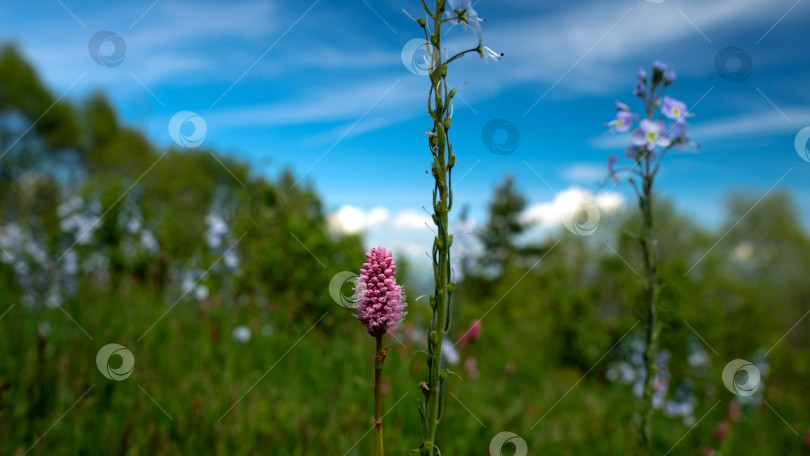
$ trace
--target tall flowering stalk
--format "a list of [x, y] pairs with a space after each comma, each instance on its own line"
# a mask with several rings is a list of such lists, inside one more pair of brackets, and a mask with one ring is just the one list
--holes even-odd
[[694, 146], [686, 132], [686, 119], [691, 116], [683, 103], [662, 94], [675, 80], [675, 71], [667, 71], [667, 66], [658, 60], [653, 65], [650, 79], [646, 70], [639, 69], [634, 93], [644, 104], [644, 118], [632, 112], [626, 104], [616, 101], [617, 118], [606, 125], [616, 132], [627, 132], [632, 130], [631, 145], [625, 150], [625, 158], [633, 164], [625, 168], [614, 168], [620, 157], [613, 155], [608, 158], [609, 172], [615, 183], [624, 177], [631, 184], [636, 194], [641, 215], [641, 225], [638, 239], [643, 259], [643, 299], [647, 314], [644, 361], [646, 375], [643, 390], [643, 401], [642, 420], [640, 430], [642, 446], [645, 453], [652, 454], [653, 387], [656, 370], [656, 356], [660, 328], [657, 321], [658, 273], [658, 247], [654, 232], [654, 198], [653, 185], [664, 156], [672, 147], [681, 148]]
[[[432, 310], [432, 317], [428, 332], [428, 351], [427, 355], [428, 375], [427, 382], [420, 382], [419, 386], [426, 400], [420, 408], [423, 439], [418, 451], [424, 456], [432, 456], [439, 451], [436, 442], [436, 431], [442, 415], [446, 379], [450, 372], [446, 369], [440, 369], [442, 342], [451, 322], [451, 297], [456, 285], [451, 276], [450, 248], [454, 239], [448, 229], [448, 215], [452, 208], [452, 172], [456, 159], [449, 138], [449, 131], [452, 120], [452, 101], [456, 89], [449, 89], [446, 81], [448, 65], [466, 54], [475, 52], [483, 59], [499, 60], [503, 56], [483, 45], [483, 32], [477, 12], [471, 7], [471, 0], [436, 0], [432, 10], [424, 0], [420, 0], [427, 17], [414, 19], [424, 31], [429, 69], [430, 86], [427, 106], [433, 125], [427, 136], [432, 157], [431, 172], [434, 179], [432, 218], [437, 227], [432, 252], [435, 288], [429, 302]], [[477, 33], [478, 43], [476, 47], [460, 52], [448, 58], [442, 58], [442, 26], [447, 22], [460, 25]]]
[[402, 320], [406, 314], [405, 309], [407, 305], [404, 301], [405, 297], [401, 287], [396, 282], [396, 264], [392, 257], [392, 253], [381, 247], [372, 248], [371, 252], [366, 254], [367, 263], [363, 263], [355, 290], [354, 299], [356, 303], [357, 317], [372, 337], [376, 339], [375, 358], [374, 391], [375, 399], [375, 456], [384, 456], [383, 446], [381, 386], [381, 373], [387, 350], [382, 347], [382, 339], [384, 334]]

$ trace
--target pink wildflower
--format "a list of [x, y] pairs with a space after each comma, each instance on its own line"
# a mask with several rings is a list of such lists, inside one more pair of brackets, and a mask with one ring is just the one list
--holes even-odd
[[727, 435], [731, 428], [730, 424], [726, 421], [721, 421], [716, 427], [713, 433], [714, 439], [719, 441], [723, 439]]
[[394, 327], [407, 314], [404, 310], [407, 306], [401, 286], [396, 284], [395, 274], [396, 266], [391, 253], [384, 248], [379, 247], [366, 254], [367, 262], [363, 264], [355, 291], [355, 297], [357, 304], [357, 317], [371, 335], [375, 337], [383, 335], [390, 328]]
[[457, 344], [460, 348], [464, 348], [468, 346], [472, 342], [476, 340], [480, 335], [482, 329], [482, 325], [480, 320], [473, 320], [469, 328], [458, 340]]

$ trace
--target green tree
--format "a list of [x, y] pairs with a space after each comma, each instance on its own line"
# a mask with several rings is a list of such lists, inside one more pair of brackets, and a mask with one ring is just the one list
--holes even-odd
[[517, 243], [520, 236], [526, 230], [527, 225], [521, 218], [527, 203], [526, 197], [517, 190], [513, 175], [507, 175], [502, 183], [494, 189], [493, 198], [488, 207], [488, 221], [478, 234], [485, 250], [481, 260], [482, 265], [487, 268], [496, 267], [504, 267], [516, 261], [525, 252]]

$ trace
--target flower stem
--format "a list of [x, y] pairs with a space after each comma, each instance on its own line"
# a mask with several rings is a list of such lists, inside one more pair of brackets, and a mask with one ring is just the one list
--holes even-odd
[[656, 373], [656, 357], [658, 337], [656, 304], [657, 296], [657, 255], [653, 229], [653, 186], [654, 174], [651, 169], [651, 157], [648, 153], [643, 162], [644, 168], [642, 175], [642, 192], [639, 198], [639, 204], [642, 215], [641, 234], [639, 238], [644, 264], [644, 280], [643, 297], [647, 312], [646, 347], [643, 358], [646, 372], [646, 376], [643, 391], [643, 406], [641, 428], [641, 436], [644, 453], [651, 455], [653, 451], [652, 436], [654, 378]]
[[382, 403], [381, 398], [381, 374], [384, 360], [387, 352], [382, 347], [382, 334], [376, 337], [375, 364], [375, 377], [374, 381], [375, 403], [375, 456], [384, 456], [383, 443]]
[[[422, 410], [423, 426], [423, 440], [421, 450], [422, 456], [432, 456], [437, 452], [436, 435], [438, 424], [441, 420], [445, 382], [447, 371], [440, 371], [442, 341], [450, 325], [451, 295], [455, 285], [451, 280], [450, 271], [450, 247], [453, 241], [448, 229], [448, 214], [452, 207], [452, 171], [455, 161], [448, 133], [451, 123], [451, 105], [453, 92], [448, 90], [446, 79], [447, 63], [442, 61], [441, 52], [431, 53], [431, 71], [430, 75], [431, 87], [428, 99], [428, 111], [433, 121], [433, 127], [429, 136], [429, 145], [433, 159], [432, 172], [435, 181], [433, 192], [433, 220], [437, 228], [432, 251], [432, 258], [435, 284], [434, 295], [430, 300], [432, 311], [432, 318], [428, 333], [428, 383], [420, 385], [425, 396], [425, 404]], [[429, 16], [433, 19], [433, 30], [428, 37], [426, 28], [426, 39], [436, 50], [441, 50], [441, 30], [446, 0], [436, 0], [434, 12]]]

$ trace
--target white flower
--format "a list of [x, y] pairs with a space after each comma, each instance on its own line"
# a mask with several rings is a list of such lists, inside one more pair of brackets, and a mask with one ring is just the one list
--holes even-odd
[[73, 250], [68, 250], [64, 255], [63, 269], [66, 274], [71, 275], [75, 275], [78, 271], [78, 257], [77, 253]]
[[194, 287], [195, 283], [194, 279], [190, 273], [186, 273], [183, 277], [181, 287], [183, 293], [189, 293]]
[[224, 257], [224, 263], [228, 269], [236, 269], [239, 265], [239, 259], [237, 255], [231, 250], [226, 253]]
[[207, 286], [203, 285], [198, 285], [195, 290], [195, 296], [197, 300], [202, 301], [209, 297], [209, 290]]
[[441, 355], [449, 364], [454, 365], [458, 364], [460, 360], [460, 356], [453, 344], [446, 338], [442, 340]]
[[60, 217], [64, 217], [72, 212], [82, 207], [83, 201], [79, 196], [75, 195], [70, 198], [59, 205], [57, 212]]
[[209, 231], [206, 235], [206, 240], [207, 244], [211, 249], [215, 249], [219, 248], [222, 244], [222, 237], [216, 234]]
[[251, 335], [251, 331], [249, 327], [245, 326], [239, 326], [234, 329], [232, 335], [233, 339], [238, 342], [242, 343], [246, 343], [250, 341]]
[[141, 228], [141, 222], [138, 218], [134, 217], [127, 222], [126, 226], [129, 233], [130, 234], [136, 234]]
[[483, 46], [480, 52], [481, 58], [486, 61], [487, 58], [490, 58], [495, 61], [499, 61], [503, 57], [503, 53], [498, 53], [486, 46]]
[[212, 213], [206, 217], [206, 221], [209, 227], [209, 231], [216, 234], [220, 235], [224, 234], [228, 232], [228, 227], [224, 220], [218, 214]]
[[140, 233], [140, 241], [143, 247], [149, 252], [154, 253], [160, 248], [152, 232], [148, 230], [145, 230]]
[[54, 289], [49, 292], [46, 298], [46, 305], [50, 308], [56, 308], [61, 307], [62, 303], [63, 303], [63, 299], [61, 295], [58, 290]]

